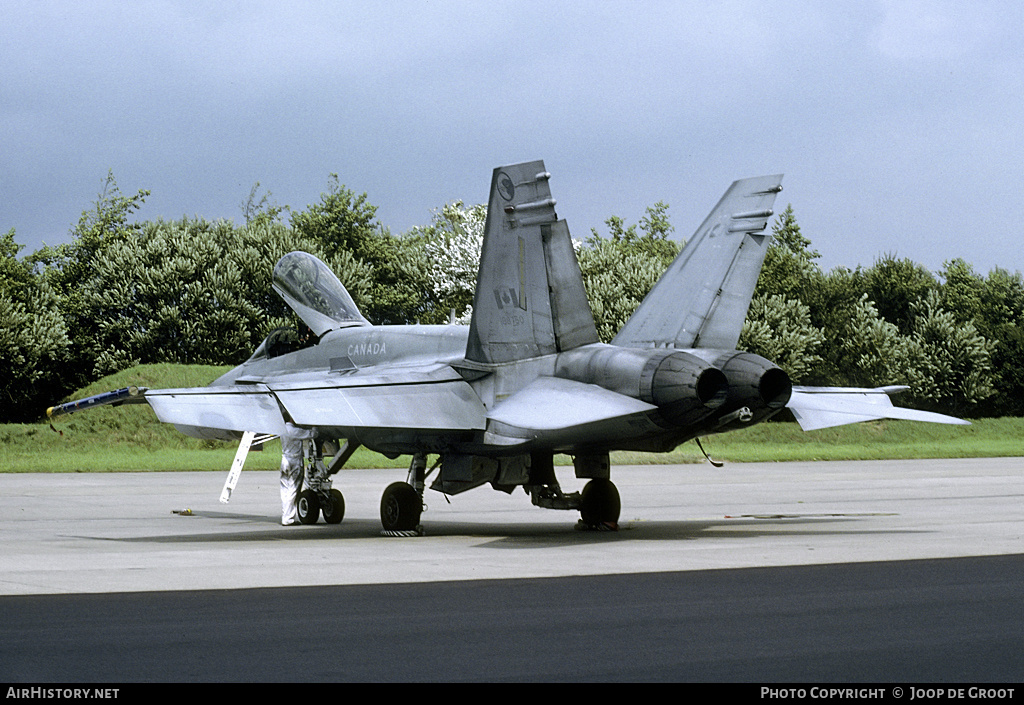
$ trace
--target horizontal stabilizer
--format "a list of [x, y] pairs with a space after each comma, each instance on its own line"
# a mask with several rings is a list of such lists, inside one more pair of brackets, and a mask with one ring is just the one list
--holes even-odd
[[969, 425], [968, 421], [941, 414], [893, 406], [888, 393], [903, 390], [898, 387], [873, 389], [813, 388], [795, 388], [787, 405], [803, 430], [807, 431], [885, 418], [962, 425]]
[[540, 431], [550, 431], [583, 426], [656, 410], [657, 406], [590, 384], [553, 377], [540, 377], [497, 405], [488, 415], [489, 419], [521, 430]]

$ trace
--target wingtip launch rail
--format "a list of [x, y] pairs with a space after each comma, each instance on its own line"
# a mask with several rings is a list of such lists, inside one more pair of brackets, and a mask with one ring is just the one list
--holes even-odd
[[127, 403], [145, 403], [145, 394], [148, 390], [144, 387], [130, 386], [124, 388], [91, 396], [83, 399], [71, 401], [48, 408], [46, 412], [48, 418], [54, 418], [59, 416], [73, 413], [77, 411], [108, 405], [116, 406]]

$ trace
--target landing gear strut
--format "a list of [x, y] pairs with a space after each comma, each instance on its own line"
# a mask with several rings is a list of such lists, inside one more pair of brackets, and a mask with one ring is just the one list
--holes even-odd
[[344, 519], [345, 503], [341, 491], [332, 488], [332, 478], [359, 447], [359, 443], [346, 443], [333, 458], [329, 466], [325, 465], [323, 457], [323, 445], [314, 440], [306, 441], [304, 452], [304, 483], [305, 489], [298, 495], [297, 512], [300, 524], [316, 524], [322, 512], [326, 524], [338, 524]]
[[607, 455], [580, 456], [575, 463], [578, 477], [592, 477], [581, 492], [563, 493], [555, 477], [552, 453], [534, 453], [531, 458], [531, 465], [529, 485], [525, 488], [530, 495], [534, 505], [550, 509], [579, 510], [582, 517], [575, 528], [582, 530], [617, 531], [621, 506], [620, 497], [616, 487], [607, 477], [609, 466]]

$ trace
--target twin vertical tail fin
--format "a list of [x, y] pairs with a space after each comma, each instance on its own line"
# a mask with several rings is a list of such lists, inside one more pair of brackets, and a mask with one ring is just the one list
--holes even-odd
[[564, 351], [599, 340], [566, 222], [557, 218], [548, 182], [550, 177], [541, 160], [497, 168], [493, 174], [480, 264], [466, 356], [471, 361], [492, 364], [532, 358]]
[[776, 196], [781, 189], [781, 174], [747, 179], [734, 182], [714, 209], [611, 343], [627, 347], [657, 347], [735, 349], [771, 238], [765, 232]]
[[[497, 168], [493, 175], [466, 359], [487, 364], [503, 363], [565, 351], [599, 341], [567, 225], [558, 218], [542, 160]], [[781, 174], [735, 181], [612, 342], [622, 347], [657, 347], [735, 349], [770, 240], [766, 230], [776, 196], [781, 189]]]

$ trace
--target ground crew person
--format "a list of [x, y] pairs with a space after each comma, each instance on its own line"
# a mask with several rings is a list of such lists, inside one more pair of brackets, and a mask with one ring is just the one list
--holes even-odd
[[282, 455], [280, 474], [280, 489], [282, 508], [281, 524], [285, 526], [300, 524], [297, 514], [297, 501], [302, 488], [304, 476], [304, 448], [308, 441], [313, 438], [312, 430], [302, 429], [287, 421], [285, 433], [281, 435]]

